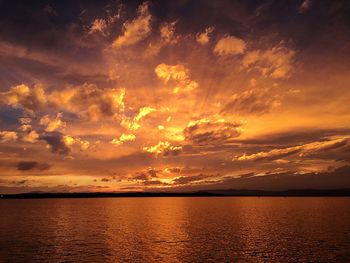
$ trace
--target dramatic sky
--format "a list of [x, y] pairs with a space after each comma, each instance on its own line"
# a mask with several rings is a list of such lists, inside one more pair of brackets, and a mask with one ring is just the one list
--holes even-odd
[[114, 191], [223, 189], [228, 188], [251, 189], [331, 188], [350, 187], [350, 2], [325, 0], [258, 0], [233, 1], [226, 0], [128, 1], [26, 1], [0, 0], [0, 193], [11, 193], [35, 191]]

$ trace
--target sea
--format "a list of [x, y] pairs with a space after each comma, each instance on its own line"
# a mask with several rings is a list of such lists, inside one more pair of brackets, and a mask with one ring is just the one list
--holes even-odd
[[133, 197], [131, 198], [99, 198], [0, 200], [0, 262], [95, 262], [272, 262], [350, 262], [350, 198], [346, 197]]

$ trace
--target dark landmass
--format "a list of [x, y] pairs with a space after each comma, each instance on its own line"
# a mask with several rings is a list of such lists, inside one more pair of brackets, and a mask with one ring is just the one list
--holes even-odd
[[143, 197], [213, 197], [228, 196], [247, 197], [251, 196], [264, 197], [318, 197], [316, 196], [325, 197], [333, 197], [350, 196], [350, 189], [331, 189], [327, 190], [307, 189], [302, 189], [300, 190], [272, 191], [256, 190], [207, 190], [192, 192], [104, 192], [82, 193], [55, 193], [35, 192], [15, 194], [6, 194], [0, 195], [0, 199], [32, 199], [55, 198], [100, 198]]

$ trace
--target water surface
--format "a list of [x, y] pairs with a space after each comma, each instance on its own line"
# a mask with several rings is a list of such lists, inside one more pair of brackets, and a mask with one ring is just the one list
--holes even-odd
[[350, 198], [292, 197], [285, 198], [273, 197], [192, 197], [162, 198], [107, 198], [83, 199], [0, 200], [0, 262], [220, 262], [350, 262]]

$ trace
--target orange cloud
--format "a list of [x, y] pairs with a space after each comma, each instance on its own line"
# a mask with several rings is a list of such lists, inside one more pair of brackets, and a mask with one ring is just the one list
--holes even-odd
[[39, 137], [40, 137], [39, 134], [35, 131], [33, 130], [31, 131], [27, 134], [22, 137], [22, 140], [26, 142], [34, 143], [34, 142], [38, 141]]
[[190, 121], [184, 131], [185, 138], [192, 143], [196, 145], [206, 145], [219, 144], [227, 142], [231, 139], [239, 136], [241, 132], [240, 129], [241, 124], [232, 122], [225, 121], [225, 119], [212, 120], [206, 119], [198, 119], [200, 120]]
[[242, 54], [244, 53], [246, 49], [246, 45], [245, 41], [237, 37], [233, 36], [225, 36], [220, 39], [217, 43], [214, 48], [214, 53], [220, 56], [237, 55]]
[[137, 138], [136, 137], [134, 134], [124, 134], [124, 133], [117, 139], [113, 139], [110, 143], [114, 145], [120, 145], [124, 143], [124, 142], [133, 141]]
[[40, 120], [40, 124], [44, 126], [46, 126], [45, 131], [50, 132], [56, 131], [57, 130], [66, 126], [66, 124], [62, 119], [63, 114], [61, 113], [57, 113], [55, 117], [50, 117], [50, 115], [46, 115], [41, 118]]
[[327, 151], [341, 147], [345, 146], [348, 142], [348, 139], [335, 139], [333, 140], [317, 142], [313, 142], [308, 144], [290, 147], [279, 149], [275, 149], [268, 151], [260, 152], [248, 155], [245, 154], [240, 156], [235, 157], [234, 160], [243, 161], [256, 161], [265, 159], [270, 160], [274, 160], [282, 158], [290, 155], [297, 154], [301, 157], [311, 155], [320, 152]]
[[124, 110], [124, 102], [125, 90], [112, 88], [110, 89], [101, 89], [93, 85], [84, 84], [83, 86], [67, 88], [60, 91], [55, 91], [49, 94], [49, 100], [51, 104], [60, 109], [62, 109], [79, 114], [79, 115], [91, 120], [96, 121], [105, 116], [114, 117]]
[[16, 107], [20, 107], [32, 113], [40, 108], [46, 103], [46, 99], [45, 92], [43, 88], [39, 86], [35, 86], [31, 88], [24, 84], [22, 84], [17, 86], [11, 87], [9, 91], [0, 93], [0, 101], [1, 103]]
[[112, 47], [117, 48], [133, 45], [146, 38], [150, 34], [151, 30], [151, 21], [152, 17], [149, 11], [148, 2], [144, 2], [143, 4], [138, 7], [138, 16], [134, 20], [125, 22], [123, 26], [123, 33], [113, 41]]
[[168, 44], [173, 44], [177, 43], [178, 39], [175, 35], [175, 31], [176, 21], [169, 23], [163, 23], [160, 27], [160, 32], [161, 38], [163, 43]]
[[199, 84], [195, 81], [194, 81], [189, 78], [189, 71], [185, 66], [181, 65], [169, 65], [163, 63], [159, 65], [155, 68], [155, 72], [158, 77], [158, 78], [163, 79], [166, 84], [169, 80], [173, 80], [177, 82], [177, 86], [173, 89], [173, 93], [186, 92], [191, 91], [197, 88]]
[[211, 35], [214, 30], [214, 27], [210, 27], [206, 28], [204, 32], [196, 35], [196, 40], [199, 44], [204, 45], [208, 44], [210, 40], [210, 33]]
[[243, 67], [249, 70], [255, 69], [259, 72], [265, 77], [269, 76], [275, 79], [281, 79], [288, 78], [291, 74], [294, 68], [295, 51], [287, 48], [280, 45], [267, 50], [254, 50], [247, 53], [246, 54], [243, 59]]
[[153, 146], [147, 146], [143, 147], [143, 151], [146, 152], [155, 154], [157, 156], [162, 155], [166, 156], [171, 155], [175, 155], [179, 154], [182, 150], [182, 147], [180, 146], [175, 146], [171, 145], [168, 141], [159, 141], [158, 144], [157, 144]]
[[278, 107], [281, 103], [280, 97], [272, 92], [271, 89], [261, 88], [255, 88], [247, 90], [240, 93], [233, 94], [226, 104], [223, 107], [222, 112], [226, 113], [248, 115], [260, 115], [268, 112], [272, 109]]
[[1, 142], [5, 142], [16, 141], [18, 137], [16, 132], [10, 131], [0, 131], [0, 140]]

